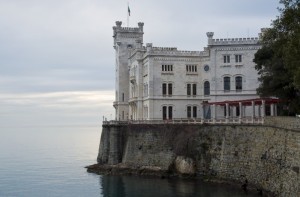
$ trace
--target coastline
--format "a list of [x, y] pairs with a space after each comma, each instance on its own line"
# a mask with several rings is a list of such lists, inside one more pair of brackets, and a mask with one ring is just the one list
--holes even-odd
[[218, 179], [214, 177], [201, 176], [196, 174], [184, 174], [178, 173], [172, 170], [164, 170], [159, 167], [151, 166], [132, 167], [122, 164], [111, 165], [105, 164], [94, 164], [85, 167], [88, 173], [94, 173], [98, 175], [117, 176], [131, 176], [146, 177], [150, 177], [164, 179], [181, 179], [196, 180], [213, 184], [229, 186], [236, 188], [239, 188], [245, 192], [245, 194], [255, 194], [259, 196], [277, 196], [273, 193], [262, 189], [258, 189], [258, 187], [252, 184], [248, 183], [247, 184], [239, 182], [235, 180]]

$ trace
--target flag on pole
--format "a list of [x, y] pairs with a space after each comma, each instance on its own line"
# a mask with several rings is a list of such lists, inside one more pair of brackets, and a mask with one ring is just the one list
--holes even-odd
[[128, 14], [130, 17], [130, 8], [128, 4]]

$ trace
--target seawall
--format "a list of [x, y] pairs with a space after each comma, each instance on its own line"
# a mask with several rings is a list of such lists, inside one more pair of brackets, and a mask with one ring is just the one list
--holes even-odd
[[171, 124], [158, 125], [140, 124], [108, 125], [103, 125], [103, 128], [97, 161], [99, 166], [114, 166], [125, 169], [131, 173], [142, 169], [155, 170], [166, 173], [172, 173], [193, 175], [199, 178], [235, 182], [241, 185], [247, 181], [249, 186], [263, 191], [267, 191], [277, 196], [300, 196], [300, 119], [292, 118], [287, 118], [276, 117], [272, 118], [267, 118], [264, 125], [211, 125]]

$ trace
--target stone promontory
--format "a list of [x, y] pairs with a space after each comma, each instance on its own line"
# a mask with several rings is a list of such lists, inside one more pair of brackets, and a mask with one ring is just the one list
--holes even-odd
[[97, 159], [98, 163], [87, 167], [89, 172], [101, 174], [141, 175], [165, 177], [179, 176], [186, 177], [194, 177], [206, 180], [236, 183], [243, 187], [250, 188], [261, 191], [264, 194], [270, 194], [276, 196], [300, 196], [300, 118], [280, 117], [266, 117], [264, 125], [244, 125], [240, 124], [232, 125], [212, 125], [172, 124], [119, 124], [103, 125], [98, 155]]

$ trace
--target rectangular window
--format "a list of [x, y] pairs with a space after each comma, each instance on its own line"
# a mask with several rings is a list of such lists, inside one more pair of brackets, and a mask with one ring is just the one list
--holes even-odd
[[225, 55], [223, 57], [224, 59], [224, 63], [230, 63], [230, 55]]
[[197, 95], [197, 88], [196, 84], [192, 84], [193, 90], [193, 94], [194, 96]]
[[168, 95], [172, 95], [172, 84], [170, 82], [168, 85]]
[[236, 63], [241, 62], [242, 62], [242, 55], [235, 55], [235, 61]]
[[197, 118], [197, 106], [193, 106], [193, 118]]
[[190, 96], [191, 94], [191, 84], [187, 84], [187, 95]]
[[162, 85], [162, 94], [165, 95], [167, 94], [167, 85], [168, 84], [164, 83]]
[[122, 102], [124, 102], [125, 98], [124, 93], [122, 93]]
[[186, 65], [186, 72], [189, 73], [194, 74], [192, 73], [197, 73], [197, 65]]
[[187, 106], [187, 118], [191, 118], [191, 106]]
[[164, 71], [172, 72], [173, 70], [173, 65], [162, 65], [162, 71], [163, 71], [166, 72]]

